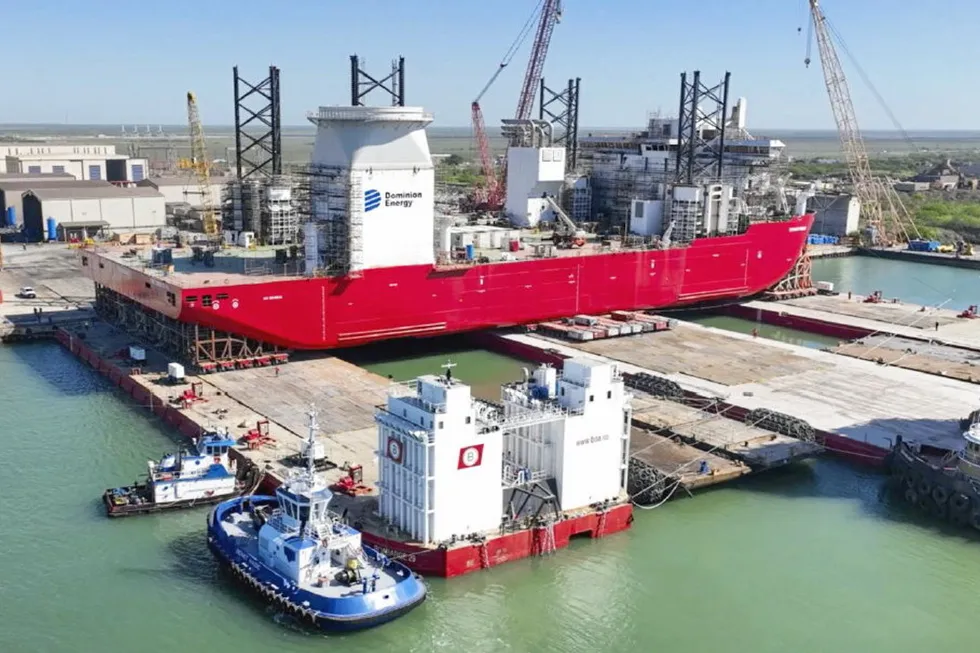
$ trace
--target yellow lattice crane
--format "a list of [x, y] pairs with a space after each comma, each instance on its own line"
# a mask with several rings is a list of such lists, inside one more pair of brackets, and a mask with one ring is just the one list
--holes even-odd
[[187, 96], [187, 107], [191, 146], [191, 158], [189, 162], [183, 162], [181, 167], [190, 168], [194, 171], [198, 184], [198, 191], [201, 196], [202, 226], [205, 233], [211, 241], [218, 236], [217, 217], [216, 211], [211, 193], [210, 172], [211, 161], [208, 155], [204, 132], [200, 118], [195, 93], [188, 91]]
[[[867, 152], [857, 121], [847, 80], [831, 37], [830, 28], [818, 0], [809, 0], [812, 30], [816, 37], [824, 79], [855, 194], [861, 205], [861, 213], [865, 227], [871, 227], [873, 245], [887, 246], [921, 237], [909, 213], [889, 180], [875, 177], [872, 172]], [[806, 63], [810, 63], [810, 45], [808, 41]]]

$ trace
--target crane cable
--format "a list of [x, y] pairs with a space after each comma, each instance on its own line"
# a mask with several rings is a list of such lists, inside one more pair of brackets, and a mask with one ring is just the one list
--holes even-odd
[[478, 103], [483, 96], [501, 73], [511, 62], [526, 40], [533, 27], [535, 19], [541, 11], [544, 0], [538, 0], [537, 4], [517, 36], [508, 48], [496, 70], [474, 100], [474, 103]]

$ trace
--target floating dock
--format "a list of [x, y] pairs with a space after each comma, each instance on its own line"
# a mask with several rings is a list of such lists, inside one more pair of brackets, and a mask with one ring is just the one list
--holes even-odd
[[764, 429], [756, 425], [726, 418], [723, 409], [713, 412], [686, 405], [675, 401], [655, 397], [644, 392], [635, 392], [633, 403], [633, 420], [635, 425], [662, 433], [670, 433], [700, 449], [743, 463], [753, 470], [760, 470], [792, 463], [821, 453], [823, 448], [815, 442], [806, 442], [799, 439]]
[[822, 295], [775, 302], [754, 301], [725, 308], [727, 313], [737, 317], [839, 338], [846, 341], [832, 349], [834, 353], [980, 384], [980, 321], [969, 312], [889, 301], [867, 302], [864, 296]]
[[767, 409], [803, 420], [811, 426], [828, 451], [866, 464], [881, 465], [899, 434], [907, 441], [942, 451], [956, 450], [963, 446], [959, 423], [976, 405], [976, 387], [969, 383], [897, 368], [781, 342], [771, 341], [680, 321], [670, 331], [585, 343], [563, 342], [531, 334], [501, 333], [479, 337], [478, 342], [503, 353], [558, 365], [566, 358], [583, 354], [621, 362], [624, 373], [646, 373], [672, 380], [690, 397], [716, 401], [720, 407], [732, 407], [725, 415], [742, 421], [749, 410]]
[[[345, 475], [350, 465], [362, 464], [365, 485], [373, 488], [377, 479], [374, 461], [377, 440], [372, 408], [384, 400], [389, 381], [335, 357], [293, 362], [284, 366], [238, 370], [200, 376], [187, 376], [182, 384], [174, 385], [165, 382], [169, 358], [145, 347], [146, 361], [138, 363], [128, 360], [124, 352], [133, 341], [132, 336], [100, 321], [94, 321], [87, 329], [59, 330], [57, 338], [64, 346], [105, 375], [140, 406], [149, 410], [187, 437], [196, 437], [210, 428], [228, 427], [230, 436], [237, 441], [252, 433], [263, 432], [251, 445], [239, 446], [233, 451], [237, 459], [254, 463], [267, 474], [281, 480], [290, 470], [289, 461], [300, 452], [306, 428], [302, 418], [312, 402], [318, 407], [322, 439], [328, 458], [337, 466], [324, 472], [329, 482], [335, 482]], [[195, 398], [183, 400], [190, 390]]]
[[632, 497], [642, 505], [662, 501], [677, 495], [676, 489], [681, 489], [686, 493], [734, 480], [752, 472], [747, 465], [700, 449], [684, 442], [677, 436], [668, 436], [634, 425], [630, 443], [631, 454], [629, 476], [629, 490]]

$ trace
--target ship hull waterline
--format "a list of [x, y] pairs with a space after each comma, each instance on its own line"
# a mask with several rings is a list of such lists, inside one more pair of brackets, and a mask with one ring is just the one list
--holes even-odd
[[232, 333], [288, 349], [313, 350], [355, 346], [394, 338], [429, 336], [519, 325], [579, 314], [600, 314], [615, 310], [653, 310], [754, 296], [774, 286], [790, 272], [803, 250], [814, 217], [810, 214], [782, 221], [751, 224], [744, 234], [698, 239], [686, 247], [657, 250], [631, 250], [481, 264], [449, 269], [427, 265], [369, 269], [354, 277], [262, 277], [195, 284], [188, 274], [179, 284], [96, 253], [83, 258], [83, 271], [98, 284], [174, 319]]

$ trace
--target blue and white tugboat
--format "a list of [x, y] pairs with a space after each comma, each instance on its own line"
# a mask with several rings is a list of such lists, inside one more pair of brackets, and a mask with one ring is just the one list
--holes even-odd
[[149, 461], [146, 480], [132, 485], [107, 489], [102, 497], [109, 517], [126, 516], [213, 504], [240, 494], [246, 487], [246, 482], [237, 478], [235, 464], [230, 461], [229, 454], [235, 443], [226, 434], [210, 432], [197, 439], [192, 450], [183, 450], [164, 456], [159, 462]]
[[272, 603], [301, 620], [327, 631], [348, 631], [368, 628], [388, 622], [406, 613], [423, 602], [427, 591], [422, 579], [406, 566], [362, 544], [360, 532], [345, 524], [328, 506], [333, 494], [316, 474], [315, 453], [316, 413], [310, 410], [306, 468], [286, 481], [276, 490], [276, 496], [242, 496], [215, 506], [208, 520], [208, 544], [215, 556], [237, 576]]

